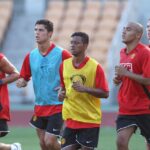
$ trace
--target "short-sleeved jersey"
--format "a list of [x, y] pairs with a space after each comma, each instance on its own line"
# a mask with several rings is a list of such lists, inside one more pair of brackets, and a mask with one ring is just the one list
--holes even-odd
[[[145, 93], [143, 89], [142, 85], [135, 81], [127, 77], [123, 77], [121, 86], [119, 90], [118, 98], [119, 104], [119, 114], [131, 115], [142, 114], [150, 114], [150, 99], [148, 99], [148, 97]], [[126, 48], [122, 49], [120, 53], [120, 65], [124, 66], [126, 68], [130, 71], [136, 74], [142, 75], [144, 77], [150, 78], [150, 49], [146, 46], [140, 43], [135, 47], [135, 48], [127, 54], [126, 52]], [[150, 91], [150, 86], [148, 86], [147, 87]]]
[[[4, 119], [9, 121], [10, 119], [10, 112], [9, 99], [9, 95], [8, 91], [7, 84], [4, 84], [0, 85], [0, 102], [1, 106], [0, 115], [0, 119]], [[0, 79], [5, 78], [5, 73], [1, 71], [1, 68], [0, 70]], [[3, 58], [4, 56], [1, 52], [0, 55], [0, 62]]]
[[67, 51], [57, 46], [53, 43], [51, 43], [51, 45], [46, 55], [42, 56], [38, 49], [35, 49], [30, 52], [26, 57], [23, 64], [21, 71], [21, 75], [19, 75], [25, 79], [25, 80], [29, 80], [32, 75], [33, 80], [33, 84], [35, 96], [35, 105], [34, 112], [36, 116], [47, 116], [51, 115], [55, 113], [61, 112], [62, 108], [62, 106], [57, 97], [57, 91], [54, 89], [61, 85], [60, 84], [59, 71], [59, 67], [63, 60], [68, 58], [72, 55]]
[[82, 125], [82, 128], [93, 127], [99, 126], [101, 122], [101, 111], [100, 107], [101, 107], [100, 99], [93, 96], [87, 93], [82, 93], [75, 91], [72, 87], [72, 83], [78, 81], [85, 85], [85, 86], [93, 88], [99, 88], [105, 90], [103, 91], [108, 91], [108, 87], [104, 72], [101, 66], [94, 60], [92, 58], [86, 57], [85, 59], [79, 68], [75, 68], [73, 64], [72, 63], [72, 58], [65, 60], [62, 65], [60, 69], [60, 73], [62, 82], [63, 83], [61, 84], [65, 86], [67, 98], [64, 100], [63, 109], [63, 119], [67, 121], [67, 125], [69, 128], [72, 123], [78, 125], [75, 127], [74, 125], [70, 128], [80, 128]]

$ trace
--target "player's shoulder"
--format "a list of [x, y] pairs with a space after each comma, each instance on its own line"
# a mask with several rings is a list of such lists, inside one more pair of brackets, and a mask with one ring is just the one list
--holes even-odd
[[91, 57], [89, 57], [89, 61], [94, 64], [98, 65], [99, 63], [97, 60]]
[[56, 49], [60, 51], [64, 51], [64, 48], [59, 45], [58, 45], [54, 43], [52, 43], [53, 45], [53, 49], [55, 49], [56, 51]]
[[72, 57], [68, 58], [64, 60], [63, 59], [63, 63], [67, 63], [72, 62]]
[[150, 54], [150, 47], [147, 45], [140, 43], [137, 48], [139, 53], [142, 54]]
[[6, 56], [2, 53], [0, 53], [0, 60]]
[[126, 47], [122, 48], [121, 47], [120, 53], [122, 53], [120, 54], [125, 53], [126, 49]]

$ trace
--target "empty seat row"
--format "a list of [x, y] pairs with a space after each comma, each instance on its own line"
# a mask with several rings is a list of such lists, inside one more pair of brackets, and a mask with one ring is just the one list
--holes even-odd
[[119, 0], [113, 1], [105, 1], [103, 2], [99, 0], [88, 0], [84, 1], [78, 0], [71, 0], [67, 1], [57, 0], [49, 0], [48, 6], [46, 12], [46, 18], [54, 22], [55, 31], [54, 33], [53, 40], [63, 47], [67, 49], [69, 48], [69, 42], [71, 34], [76, 31], [80, 31], [85, 32], [89, 35], [90, 39], [90, 44], [88, 48], [88, 51], [89, 55], [90, 55], [96, 59], [106, 67], [105, 60], [114, 34], [119, 20], [122, 9], [122, 4]]

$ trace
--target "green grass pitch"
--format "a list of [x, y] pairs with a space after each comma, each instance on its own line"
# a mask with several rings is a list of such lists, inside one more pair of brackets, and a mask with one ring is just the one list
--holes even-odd
[[[36, 134], [35, 129], [31, 127], [26, 128], [16, 127], [12, 127], [14, 128], [10, 128], [10, 132], [11, 131], [7, 136], [0, 139], [0, 142], [9, 143], [20, 142], [22, 145], [23, 150], [40, 150], [39, 143]], [[116, 138], [116, 133], [114, 128], [101, 128], [100, 134], [99, 143], [97, 150], [116, 150], [115, 140]], [[137, 132], [132, 138], [129, 147], [130, 150], [145, 150], [145, 143], [144, 139], [140, 134], [138, 130]]]

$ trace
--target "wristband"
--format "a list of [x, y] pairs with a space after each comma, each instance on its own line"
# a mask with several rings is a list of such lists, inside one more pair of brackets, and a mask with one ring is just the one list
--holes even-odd
[[0, 79], [0, 85], [4, 84], [3, 83], [2, 79]]

